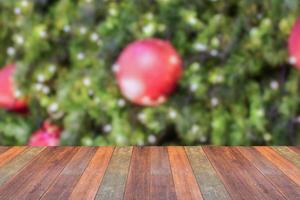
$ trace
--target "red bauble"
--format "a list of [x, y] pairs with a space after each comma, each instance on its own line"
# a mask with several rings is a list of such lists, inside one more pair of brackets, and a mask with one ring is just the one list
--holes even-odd
[[291, 63], [295, 65], [299, 70], [300, 68], [300, 18], [298, 18], [295, 23], [291, 31], [288, 43], [290, 59], [289, 59]]
[[18, 99], [15, 95], [15, 89], [13, 85], [13, 74], [16, 68], [15, 65], [11, 64], [12, 65], [7, 65], [3, 68], [0, 71], [0, 108], [3, 108], [8, 110], [17, 111], [26, 111], [27, 109], [27, 105], [25, 100], [23, 99]]
[[152, 38], [150, 39], [139, 40], [130, 44], [124, 49], [113, 67], [113, 69], [116, 74], [117, 81], [123, 95], [130, 101], [139, 105], [154, 106], [165, 102], [168, 96], [174, 89], [179, 78], [180, 78], [182, 71], [182, 62], [181, 58], [172, 45], [167, 41]]
[[60, 137], [61, 131], [59, 127], [55, 125], [50, 124], [48, 121], [45, 121], [42, 128], [41, 128], [34, 133], [32, 135], [29, 141], [29, 145], [32, 146], [58, 146], [59, 144]]

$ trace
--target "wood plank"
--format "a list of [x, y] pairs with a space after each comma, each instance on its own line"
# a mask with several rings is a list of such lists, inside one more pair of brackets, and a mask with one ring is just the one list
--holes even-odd
[[124, 189], [125, 191], [125, 186], [129, 169], [132, 151], [132, 147], [117, 147], [114, 152], [103, 179], [99, 189], [95, 198], [96, 199], [101, 199], [105, 200], [110, 199], [116, 200], [123, 199]]
[[7, 163], [3, 165], [0, 169], [0, 186], [2, 185], [12, 177], [15, 175], [23, 168], [35, 158], [40, 152], [44, 150], [44, 147], [32, 147], [28, 148], [19, 154], [14, 158], [12, 159]]
[[255, 149], [251, 147], [238, 147], [239, 151], [267, 178], [268, 178], [270, 182], [272, 182], [283, 195], [288, 199], [300, 199], [300, 186], [297, 185], [292, 181], [279, 169], [275, 166]]
[[228, 147], [204, 147], [204, 151], [222, 179], [228, 192], [233, 199], [271, 199], [269, 200], [278, 199], [285, 199], [282, 195], [246, 158], [242, 156], [240, 152], [236, 149]]
[[193, 171], [191, 167], [188, 159], [186, 155], [185, 151], [183, 147], [173, 147], [169, 146], [168, 151], [170, 162], [175, 188], [176, 194], [178, 199], [202, 199], [202, 196], [200, 191], [196, 180], [193, 174]]
[[9, 149], [11, 147], [5, 146], [0, 146], [0, 155]]
[[47, 192], [43, 195], [41, 199], [54, 200], [61, 200], [68, 199], [71, 194], [74, 187], [80, 178], [87, 166], [88, 166], [89, 162], [97, 150], [96, 147], [79, 147], [79, 149], [56, 179], [52, 185], [48, 188]]
[[1, 167], [6, 163], [8, 162], [26, 149], [26, 147], [22, 146], [18, 147], [12, 147], [7, 150], [8, 151], [3, 152], [0, 156], [0, 167]]
[[220, 179], [217, 174], [210, 162], [207, 158], [202, 148], [200, 147], [185, 147], [185, 149], [192, 167], [195, 176], [199, 186], [204, 199], [209, 200], [216, 200], [214, 199], [222, 200], [226, 200], [231, 199], [221, 180]]
[[300, 154], [300, 147], [298, 146], [290, 146], [289, 148], [291, 149], [295, 152], [299, 154]]
[[299, 154], [295, 152], [287, 147], [286, 147], [280, 146], [282, 147], [273, 147], [273, 149], [275, 149], [279, 154], [285, 158], [290, 161], [299, 168], [300, 168], [300, 158]]
[[111, 158], [112, 154], [114, 150], [114, 147], [100, 147], [94, 155], [85, 171], [76, 185], [71, 195], [70, 199], [78, 200], [82, 200], [93, 199], [96, 195], [98, 189], [100, 185], [106, 169]]
[[134, 147], [129, 172], [124, 198], [129, 200], [134, 199], [153, 199], [157, 200], [162, 199], [176, 199], [175, 187], [173, 181], [168, 156], [167, 149], [162, 147]]
[[298, 168], [292, 163], [291, 162], [280, 155], [273, 149], [269, 147], [255, 147], [258, 151], [275, 165], [282, 171], [292, 180], [297, 184], [300, 185], [300, 169]]
[[171, 168], [168, 155], [168, 152], [166, 147], [149, 147], [151, 152], [150, 155], [151, 168], [150, 169], [150, 196], [151, 194], [150, 199], [157, 200], [166, 200], [164, 199], [177, 200], [176, 195]]
[[20, 200], [31, 199], [39, 199], [63, 169], [75, 153], [77, 152], [78, 148], [68, 147], [47, 147], [34, 162], [32, 162], [23, 169], [18, 175], [14, 177], [6, 183], [0, 188], [0, 199], [14, 200], [16, 199]]
[[148, 200], [150, 197], [150, 148], [144, 147], [134, 147], [133, 150], [130, 167], [129, 170], [128, 179], [126, 184], [126, 188], [124, 198], [126, 200], [136, 200], [143, 199]]

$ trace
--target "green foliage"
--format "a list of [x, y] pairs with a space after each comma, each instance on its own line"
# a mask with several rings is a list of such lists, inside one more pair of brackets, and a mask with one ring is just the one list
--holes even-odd
[[[9, 0], [0, 0], [0, 65], [17, 62], [17, 73], [15, 78], [19, 88], [30, 100], [31, 114], [24, 116], [0, 110], [0, 144], [25, 144], [32, 131], [36, 130], [44, 119], [50, 118], [64, 128], [61, 143], [65, 145], [84, 145], [175, 144], [214, 144], [239, 145], [262, 144], [275, 145], [300, 143], [300, 110], [299, 89], [300, 72], [288, 64], [287, 39], [291, 28], [300, 10], [299, 0], [240, 1], [236, 0], [225, 1], [201, 0], [186, 1], [182, 0], [126, 0], [122, 1], [104, 0]], [[129, 42], [146, 37], [156, 37], [170, 40], [184, 59], [184, 74], [176, 90], [164, 105], [156, 107], [143, 107], [134, 105], [124, 100], [118, 89], [111, 68], [119, 53]]]

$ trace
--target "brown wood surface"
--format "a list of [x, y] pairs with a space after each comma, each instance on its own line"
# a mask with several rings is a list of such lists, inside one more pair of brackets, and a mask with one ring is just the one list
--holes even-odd
[[8, 149], [0, 155], [0, 167], [4, 165], [4, 164], [8, 162], [15, 157], [20, 153], [26, 149], [26, 147], [13, 147]]
[[110, 199], [116, 200], [123, 199], [124, 192], [127, 178], [129, 169], [132, 151], [132, 147], [116, 147], [109, 164], [104, 177], [101, 184], [96, 196], [95, 199], [101, 199], [105, 200]]
[[8, 200], [37, 199], [74, 199], [78, 200], [101, 199], [109, 200], [128, 199], [174, 200], [199, 199], [211, 200], [216, 199], [260, 199], [283, 199], [300, 200], [300, 186], [299, 147], [215, 147], [211, 146], [199, 147], [176, 147], [169, 147], [0, 147], [0, 199]]
[[282, 147], [282, 146], [280, 147], [273, 147], [273, 149], [275, 149], [280, 155], [284, 157], [290, 161], [299, 168], [300, 168], [300, 158], [299, 154], [294, 151], [291, 149], [287, 147]]
[[212, 163], [218, 172], [230, 194], [233, 199], [258, 199], [256, 200], [264, 199], [268, 199], [272, 200], [277, 199], [284, 199], [283, 195], [274, 187], [272, 183], [267, 180], [251, 163], [251, 162], [241, 155], [241, 153], [236, 149], [228, 147], [205, 147], [204, 149]]
[[0, 186], [6, 182], [10, 178], [14, 175], [18, 173], [20, 170], [34, 159], [38, 157], [37, 156], [40, 152], [44, 150], [44, 147], [32, 147], [34, 148], [29, 148], [19, 154], [14, 158], [0, 168]]
[[230, 199], [230, 197], [223, 184], [213, 167], [207, 158], [202, 148], [200, 147], [185, 147], [186, 151], [189, 158], [189, 160], [193, 169], [194, 174], [196, 178], [201, 191], [204, 198], [208, 200], [212, 200], [216, 199], [221, 200], [225, 200]]
[[288, 160], [279, 154], [273, 149], [269, 147], [256, 147], [257, 150], [264, 156], [268, 159], [282, 171], [291, 179], [297, 184], [300, 185], [300, 169]]
[[97, 151], [91, 160], [88, 166], [73, 190], [71, 197], [71, 199], [81, 200], [90, 199], [94, 199], [95, 196], [100, 185], [114, 150], [114, 147], [102, 147], [97, 149]]
[[10, 148], [11, 147], [5, 146], [0, 146], [0, 155], [4, 152]]
[[294, 152], [295, 152], [299, 154], [300, 154], [300, 147], [298, 146], [299, 147], [293, 146], [288, 148], [292, 149]]
[[168, 147], [169, 156], [175, 187], [176, 194], [178, 199], [192, 199], [190, 200], [202, 199], [202, 196], [196, 180], [189, 162], [184, 149], [183, 147]]
[[242, 147], [244, 148], [238, 147], [239, 151], [266, 177], [269, 181], [273, 183], [274, 186], [288, 199], [296, 199], [300, 197], [300, 186], [299, 186], [292, 181], [278, 168], [270, 161], [261, 154], [255, 149], [251, 147]]

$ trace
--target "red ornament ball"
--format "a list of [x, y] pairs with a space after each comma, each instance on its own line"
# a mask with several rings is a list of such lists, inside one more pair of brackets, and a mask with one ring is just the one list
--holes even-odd
[[180, 78], [182, 71], [182, 59], [172, 45], [167, 41], [152, 38], [150, 39], [138, 40], [128, 45], [122, 52], [113, 67], [113, 71], [115, 72], [118, 84], [123, 95], [132, 102], [139, 105], [150, 106], [158, 105], [166, 101], [167, 98], [174, 89], [179, 78]]
[[295, 23], [292, 29], [290, 34], [288, 43], [289, 53], [290, 58], [289, 59], [290, 63], [294, 65], [299, 69], [300, 69], [300, 18], [298, 18]]
[[45, 121], [42, 128], [41, 128], [32, 134], [32, 136], [31, 136], [28, 144], [31, 146], [58, 146], [60, 138], [61, 130], [58, 126], [51, 124], [47, 121]]
[[13, 83], [13, 72], [14, 74], [16, 68], [14, 64], [9, 64], [11, 65], [7, 65], [0, 70], [0, 108], [2, 108], [13, 111], [18, 111], [22, 112], [27, 110], [27, 104], [25, 100], [26, 99], [21, 99], [16, 97], [15, 90]]

